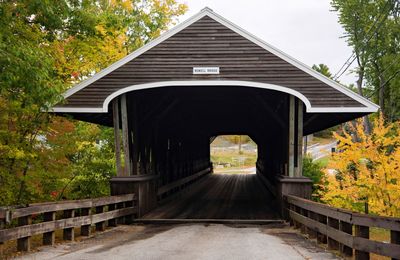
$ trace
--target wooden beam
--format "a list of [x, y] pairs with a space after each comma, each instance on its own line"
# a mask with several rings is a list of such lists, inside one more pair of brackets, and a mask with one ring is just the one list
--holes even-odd
[[295, 175], [298, 177], [302, 176], [303, 158], [302, 148], [303, 144], [303, 102], [300, 100], [298, 100], [298, 109], [297, 136], [297, 169]]
[[280, 127], [284, 129], [285, 128], [285, 124], [281, 117], [277, 114], [277, 110], [274, 111], [270, 106], [263, 98], [258, 95], [254, 95], [258, 102], [259, 105], [260, 103], [265, 110], [266, 110], [269, 115], [270, 116], [277, 122]]
[[131, 161], [130, 157], [129, 140], [128, 118], [126, 95], [127, 94], [125, 94], [121, 96], [121, 109], [122, 129], [122, 139], [124, 154], [125, 163], [124, 172], [124, 176], [128, 176], [131, 175]]
[[288, 141], [288, 176], [293, 177], [295, 176], [294, 171], [294, 150], [295, 130], [295, 97], [291, 95], [289, 97], [289, 115], [288, 132], [289, 136]]
[[119, 106], [119, 100], [117, 97], [113, 102], [113, 114], [114, 134], [115, 149], [116, 163], [116, 170], [117, 176], [122, 176], [121, 159], [121, 149], [120, 130], [120, 125]]

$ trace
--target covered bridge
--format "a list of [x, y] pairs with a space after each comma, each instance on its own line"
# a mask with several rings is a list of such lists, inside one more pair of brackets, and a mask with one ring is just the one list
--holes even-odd
[[108, 126], [114, 126], [115, 132], [117, 163], [117, 176], [111, 180], [112, 192], [116, 194], [138, 192], [141, 216], [157, 206], [157, 200], [175, 192], [175, 188], [191, 182], [212, 170], [210, 159], [210, 143], [216, 136], [224, 134], [247, 134], [258, 144], [257, 176], [278, 200], [285, 194], [310, 197], [310, 181], [302, 176], [302, 136], [378, 111], [378, 106], [348, 89], [324, 76], [247, 32], [206, 7], [199, 13], [132, 53], [69, 90], [64, 95], [66, 101], [52, 108], [55, 113], [72, 115], [76, 119]]

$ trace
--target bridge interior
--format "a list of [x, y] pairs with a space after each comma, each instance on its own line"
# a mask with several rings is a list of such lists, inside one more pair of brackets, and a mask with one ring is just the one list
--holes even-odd
[[[119, 122], [124, 133], [124, 123], [129, 137], [123, 147], [125, 151], [125, 164], [120, 170], [122, 176], [155, 176], [156, 180], [141, 193], [155, 193], [158, 201], [166, 199], [175, 193], [179, 187], [160, 194], [159, 190], [206, 169], [211, 169], [210, 152], [210, 144], [217, 135], [240, 134], [247, 135], [255, 141], [258, 148], [257, 165], [257, 175], [250, 176], [242, 175], [235, 176], [211, 175], [197, 183], [188, 187], [189, 191], [177, 199], [153, 211], [149, 217], [176, 218], [275, 218], [278, 214], [274, 189], [278, 176], [288, 174], [289, 146], [289, 107], [292, 97], [286, 93], [257, 88], [221, 86], [217, 87], [180, 86], [149, 89], [130, 92], [110, 105], [110, 110], [120, 109]], [[299, 111], [303, 114], [305, 107], [300, 100], [292, 98], [293, 115], [292, 122], [299, 122]], [[145, 213], [155, 208], [156, 199], [149, 199], [141, 212]], [[300, 160], [293, 150], [293, 167], [299, 167]], [[298, 139], [293, 131], [293, 142], [298, 143]]]
[[144, 216], [143, 219], [247, 219], [251, 220], [256, 219], [276, 219], [280, 217], [277, 210], [277, 202], [275, 197], [268, 191], [255, 174], [212, 174], [204, 177], [191, 187], [184, 191], [173, 199], [163, 204]]
[[287, 135], [282, 133], [287, 132], [289, 95], [285, 93], [254, 88], [234, 87], [171, 87], [136, 91], [126, 94], [129, 125], [129, 130], [133, 138], [130, 143], [133, 175], [140, 174], [157, 174], [160, 178], [160, 185], [163, 185], [199, 171], [210, 166], [210, 153], [209, 146], [213, 137], [223, 134], [247, 134], [256, 142], [259, 148], [259, 163], [269, 174], [282, 172], [282, 164], [286, 161], [287, 153], [285, 145], [288, 141]]

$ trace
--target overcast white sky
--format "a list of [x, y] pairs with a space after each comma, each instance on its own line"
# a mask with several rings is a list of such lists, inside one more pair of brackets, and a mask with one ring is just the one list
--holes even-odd
[[[217, 13], [284, 52], [304, 63], [310, 66], [321, 63], [327, 64], [334, 75], [336, 73], [351, 54], [351, 49], [343, 39], [339, 37], [343, 35], [343, 30], [338, 22], [337, 14], [331, 11], [330, 0], [177, 0], [188, 5], [189, 9], [187, 13], [178, 20], [183, 21], [195, 14], [207, 6]], [[347, 72], [340, 79], [341, 82], [347, 84], [355, 82], [355, 77]]]

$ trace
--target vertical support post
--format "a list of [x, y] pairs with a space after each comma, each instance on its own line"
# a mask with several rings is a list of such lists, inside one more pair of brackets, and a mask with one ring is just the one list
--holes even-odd
[[297, 127], [297, 168], [296, 173], [295, 173], [297, 177], [301, 177], [302, 176], [303, 158], [303, 132], [303, 104], [301, 100], [298, 100], [298, 115], [297, 120], [298, 118]]
[[124, 152], [124, 158], [125, 164], [124, 171], [124, 175], [127, 176], [131, 175], [131, 162], [130, 158], [129, 139], [128, 116], [126, 94], [121, 95], [121, 109], [122, 129], [122, 140]]
[[[54, 245], [55, 243], [55, 233], [54, 231], [50, 231], [50, 232], [43, 233], [43, 245]], [[43, 220], [44, 222], [53, 221], [55, 220], [55, 212], [47, 212], [43, 214]]]
[[[30, 251], [31, 247], [31, 237], [29, 236], [27, 237], [25, 237], [17, 239], [17, 250], [20, 251]], [[22, 217], [18, 218], [18, 226], [32, 225], [32, 221], [31, 216], [24, 216], [26, 217]]]
[[[104, 231], [105, 229], [105, 221], [100, 221], [102, 222], [99, 222], [95, 224], [96, 228], [96, 231]], [[96, 214], [103, 213], [104, 211], [104, 206], [98, 206], [95, 208]]]
[[289, 97], [289, 120], [288, 125], [289, 129], [288, 136], [289, 134], [288, 143], [288, 176], [290, 177], [294, 177], [294, 150], [295, 130], [295, 98], [292, 94]]
[[[70, 228], [65, 228], [63, 231], [63, 238], [64, 240], [68, 240], [73, 241], [74, 239], [74, 228], [72, 227]], [[63, 214], [63, 218], [74, 218], [75, 214], [75, 210], [64, 210]]]
[[[91, 230], [90, 231], [91, 225], [82, 225], [80, 230], [81, 236], [90, 236]], [[85, 208], [81, 209], [81, 216], [89, 216], [90, 214], [91, 208]]]
[[[400, 245], [400, 231], [397, 231], [391, 230], [391, 243], [394, 244]], [[400, 260], [400, 256], [399, 258], [392, 258], [392, 260]]]
[[[340, 226], [340, 230], [348, 234], [352, 235], [353, 228], [352, 224], [342, 221], [340, 221], [339, 228]], [[353, 254], [353, 250], [352, 248], [347, 246], [343, 244], [340, 244], [340, 251], [343, 255], [347, 257], [351, 257]]]
[[[367, 226], [362, 226], [356, 225], [355, 228], [355, 236], [364, 238], [369, 239], [369, 227]], [[355, 250], [355, 259], [358, 260], [368, 260], [370, 259], [370, 255], [369, 252], [359, 251], [360, 250]]]
[[120, 125], [119, 106], [119, 100], [117, 97], [113, 102], [113, 115], [114, 135], [115, 148], [116, 162], [116, 170], [117, 176], [122, 176], [121, 161], [121, 149], [120, 130]]

